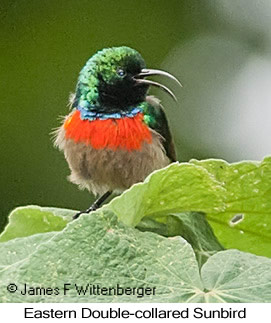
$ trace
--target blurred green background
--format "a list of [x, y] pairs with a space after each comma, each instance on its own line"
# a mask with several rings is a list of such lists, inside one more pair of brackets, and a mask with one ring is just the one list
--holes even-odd
[[94, 197], [87, 192], [79, 191], [77, 187], [66, 180], [69, 170], [62, 153], [53, 148], [50, 132], [60, 124], [58, 117], [68, 113], [67, 103], [70, 92], [74, 91], [78, 73], [89, 57], [99, 49], [112, 46], [126, 45], [137, 49], [145, 59], [148, 67], [164, 69], [175, 75], [182, 81], [184, 87], [181, 91], [171, 83], [166, 82], [175, 92], [179, 100], [178, 107], [161, 91], [151, 91], [163, 100], [173, 131], [180, 161], [186, 161], [192, 158], [222, 158], [231, 162], [243, 159], [261, 159], [271, 151], [270, 137], [271, 42], [271, 1], [237, 0], [198, 1], [194, 0], [139, 0], [135, 1], [49, 0], [45, 1], [27, 0], [0, 0], [0, 55], [1, 157], [0, 228], [3, 227], [8, 212], [17, 206], [31, 204], [79, 209], [87, 208]]

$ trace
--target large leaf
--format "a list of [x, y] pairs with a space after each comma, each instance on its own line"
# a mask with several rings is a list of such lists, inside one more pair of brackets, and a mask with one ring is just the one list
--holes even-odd
[[25, 207], [20, 207], [13, 210], [9, 216], [9, 222], [5, 229], [0, 236], [0, 242], [2, 242], [19, 237], [24, 237], [39, 233], [55, 231], [59, 231], [63, 229], [66, 225], [69, 220], [71, 220], [74, 211], [70, 210], [54, 208], [42, 208], [38, 206], [27, 206]]
[[[223, 249], [221, 245], [216, 239], [210, 226], [206, 220], [204, 214], [200, 213], [191, 213], [186, 213], [169, 214], [162, 216], [149, 218], [145, 217], [137, 227], [143, 231], [148, 231], [155, 232], [166, 237], [181, 236], [189, 242], [195, 251], [197, 259], [201, 265], [205, 262], [208, 257], [218, 251]], [[7, 241], [15, 238], [16, 237], [30, 236], [34, 234], [43, 232], [60, 231], [66, 226], [67, 220], [71, 220], [72, 216], [75, 211], [53, 208], [42, 208], [38, 206], [30, 206], [28, 207], [21, 207], [14, 210], [10, 216], [10, 221], [4, 232], [0, 237], [0, 241]]]
[[[11, 250], [16, 253], [16, 244], [18, 249], [18, 264], [14, 258], [8, 260], [4, 257], [0, 258], [2, 269], [0, 273], [0, 301], [5, 302], [129, 302], [133, 301], [150, 302], [225, 302], [229, 301], [238, 302], [271, 302], [271, 263], [270, 259], [232, 250], [219, 252], [215, 255], [210, 257], [203, 266], [200, 274], [197, 262], [192, 247], [181, 237], [166, 238], [152, 232], [143, 232], [120, 223], [112, 212], [106, 211], [100, 211], [87, 215], [83, 215], [80, 219], [69, 224], [62, 232], [55, 233], [47, 240], [43, 240], [39, 245], [38, 241], [44, 234], [12, 240], [1, 244], [1, 254]], [[88, 294], [79, 296], [74, 285], [86, 287], [88, 283], [108, 287], [114, 287], [118, 286], [137, 288], [146, 287], [155, 288], [155, 295], [147, 296], [140, 298], [130, 295], [92, 295]], [[24, 283], [29, 287], [59, 288], [59, 295], [21, 295], [20, 291], [24, 290]], [[9, 293], [6, 288], [11, 282], [17, 285], [18, 289], [15, 293]], [[32, 240], [36, 245], [35, 249], [25, 248], [24, 256], [22, 245], [27, 245]], [[65, 282], [71, 284], [66, 296], [62, 295]]]
[[221, 160], [214, 160], [200, 161], [192, 160], [191, 163], [204, 168], [218, 181], [225, 190], [225, 209], [219, 213], [215, 210], [208, 212], [207, 217], [215, 231], [217, 237], [226, 248], [236, 248], [254, 253], [271, 257], [271, 158], [269, 157], [260, 162], [242, 162], [233, 164], [229, 164]]
[[137, 225], [144, 216], [158, 215], [167, 213], [185, 211], [194, 211], [207, 213], [216, 210], [223, 210], [225, 206], [225, 197], [224, 199], [225, 190], [217, 180], [203, 167], [187, 163], [173, 163], [167, 167], [153, 173], [146, 179], [144, 183], [140, 183], [135, 185], [120, 196], [114, 199], [104, 208], [113, 210], [124, 223], [134, 226]]
[[55, 232], [49, 232], [47, 233], [34, 235], [27, 238], [17, 238], [7, 242], [0, 243], [0, 271], [5, 270], [9, 268], [13, 265], [17, 265], [28, 257], [35, 252], [39, 245], [47, 241], [52, 238], [55, 234]]
[[144, 183], [137, 184], [109, 203], [103, 208], [113, 210], [124, 223], [131, 225], [137, 225], [144, 216], [155, 217], [175, 212], [190, 211], [205, 212], [214, 230], [215, 234], [223, 245], [227, 248], [234, 248], [255, 253], [259, 255], [271, 256], [271, 158], [269, 157], [260, 162], [243, 162], [232, 164], [219, 160], [193, 161], [189, 163], [173, 164], [149, 176]]
[[201, 273], [203, 283], [205, 287], [205, 302], [241, 302], [255, 302], [259, 303], [271, 301], [271, 274], [270, 269], [271, 260], [267, 258], [256, 256], [252, 254], [242, 252], [235, 250], [228, 250], [217, 253], [213, 256], [203, 265]]
[[[155, 172], [143, 183], [137, 184], [120, 196], [111, 201], [104, 209], [113, 210], [124, 223], [135, 226], [145, 217], [153, 218], [164, 217], [169, 214], [185, 211], [191, 211], [204, 212], [212, 226], [216, 235], [221, 243], [227, 248], [234, 248], [255, 253], [259, 255], [271, 256], [271, 160], [269, 156], [262, 163], [250, 162], [242, 162], [234, 164], [229, 164], [220, 160], [193, 161], [181, 164], [175, 163], [162, 170]], [[40, 232], [55, 231], [61, 230], [70, 219], [74, 211], [63, 210], [61, 215], [57, 209], [48, 209], [48, 217], [41, 213], [37, 215], [36, 206], [32, 211], [24, 208], [17, 209], [12, 213], [9, 224], [0, 237], [0, 241], [6, 241], [15, 237], [25, 236]], [[58, 218], [50, 216], [50, 210], [57, 212]], [[63, 212], [70, 215], [63, 217]], [[167, 224], [171, 219], [166, 219]]]
[[146, 217], [136, 226], [142, 231], [148, 231], [155, 232], [166, 237], [181, 236], [186, 240], [187, 240], [192, 247], [195, 253], [200, 266], [212, 255], [218, 251], [224, 250], [223, 248], [214, 235], [213, 231], [206, 219], [204, 214], [193, 212], [188, 212], [184, 213], [179, 213], [167, 214], [163, 216], [153, 217]]
[[[118, 222], [116, 216], [108, 212], [95, 212], [69, 224], [64, 231], [58, 233], [49, 241], [40, 245], [37, 251], [20, 263], [16, 271], [8, 269], [2, 272], [0, 296], [3, 301], [28, 302], [34, 301], [63, 302], [85, 302], [90, 301], [94, 302], [131, 301], [185, 301], [193, 292], [193, 284], [201, 288], [200, 278], [198, 274], [198, 266], [192, 248], [186, 241], [179, 237], [167, 239], [153, 233], [143, 233], [135, 229], [126, 226]], [[78, 297], [74, 288], [75, 283], [79, 285], [96, 284], [107, 287], [119, 285], [125, 287], [157, 287], [156, 295], [146, 297], [142, 299], [132, 296], [99, 296], [89, 295]], [[61, 295], [43, 296], [24, 296], [19, 293], [9, 294], [5, 287], [11, 282], [16, 283], [19, 289], [23, 289], [24, 284], [31, 286], [57, 287], [61, 288]], [[73, 288], [67, 296], [63, 296], [63, 283], [71, 283]], [[5, 243], [5, 249], [10, 250], [8, 245], [16, 240]], [[22, 239], [16, 239], [19, 246]], [[176, 255], [180, 255], [178, 260], [176, 262]], [[179, 286], [175, 286], [177, 278]]]

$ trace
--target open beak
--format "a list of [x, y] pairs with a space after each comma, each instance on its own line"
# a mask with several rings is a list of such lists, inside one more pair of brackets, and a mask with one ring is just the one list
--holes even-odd
[[134, 77], [137, 83], [142, 84], [151, 85], [162, 88], [165, 92], [167, 92], [177, 103], [177, 99], [173, 92], [168, 88], [162, 84], [159, 83], [154, 81], [143, 79], [146, 77], [156, 75], [160, 75], [165, 76], [173, 80], [178, 83], [179, 86], [182, 87], [182, 85], [178, 79], [169, 73], [161, 70], [151, 69], [142, 69], [141, 72]]

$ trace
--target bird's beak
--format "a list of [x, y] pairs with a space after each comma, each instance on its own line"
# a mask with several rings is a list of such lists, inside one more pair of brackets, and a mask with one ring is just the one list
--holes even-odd
[[151, 85], [162, 88], [165, 91], [176, 101], [177, 101], [177, 99], [173, 92], [168, 88], [162, 84], [159, 83], [154, 81], [143, 79], [146, 77], [156, 75], [160, 75], [165, 76], [175, 81], [181, 88], [182, 86], [182, 85], [178, 79], [169, 73], [161, 70], [151, 69], [142, 69], [141, 72], [134, 77], [137, 83], [142, 84]]

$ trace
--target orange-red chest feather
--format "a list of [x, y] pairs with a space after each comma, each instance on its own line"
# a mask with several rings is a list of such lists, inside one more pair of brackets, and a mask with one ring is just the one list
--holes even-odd
[[152, 136], [150, 130], [143, 121], [143, 114], [139, 113], [135, 116], [133, 118], [125, 117], [118, 119], [111, 119], [101, 120], [99, 119], [91, 121], [87, 120], [82, 120], [80, 117], [80, 111], [76, 110], [64, 123], [65, 135], [66, 139], [71, 139], [77, 142], [82, 142], [93, 147], [93, 148], [98, 149], [109, 148], [114, 150], [121, 149], [129, 151], [135, 150], [139, 150], [144, 142], [151, 143], [152, 141]]

